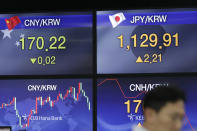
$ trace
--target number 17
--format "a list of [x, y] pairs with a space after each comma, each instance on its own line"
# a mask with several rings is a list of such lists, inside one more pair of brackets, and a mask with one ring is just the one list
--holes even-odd
[[[142, 100], [133, 100], [134, 103], [137, 103], [135, 110], [135, 113], [137, 113], [140, 105], [142, 102]], [[131, 103], [129, 99], [128, 101], [123, 104], [126, 104], [127, 106], [127, 113], [130, 113], [131, 111]]]

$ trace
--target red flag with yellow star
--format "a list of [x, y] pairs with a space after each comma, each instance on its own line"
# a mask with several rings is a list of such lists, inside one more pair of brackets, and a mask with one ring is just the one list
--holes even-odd
[[12, 30], [17, 24], [21, 23], [21, 22], [18, 16], [14, 16], [8, 19], [5, 19], [5, 21], [9, 30]]

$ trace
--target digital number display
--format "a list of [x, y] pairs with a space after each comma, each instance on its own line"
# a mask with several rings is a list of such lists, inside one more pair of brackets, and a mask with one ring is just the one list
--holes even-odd
[[195, 95], [197, 83], [197, 77], [158, 77], [154, 77], [142, 77], [120, 78], [114, 78], [98, 79], [97, 84], [97, 130], [100, 131], [118, 130], [119, 131], [131, 131], [134, 126], [141, 127], [143, 124], [144, 120], [142, 102], [145, 93], [156, 88], [160, 85], [169, 86], [167, 85], [174, 84], [179, 85], [180, 88], [183, 89], [186, 94], [187, 98], [187, 102], [185, 104], [185, 118], [184, 116], [182, 131], [195, 130], [197, 129], [196, 120], [197, 114], [195, 110], [197, 97]]
[[0, 57], [1, 61], [0, 66], [0, 75], [59, 75], [86, 74], [92, 74], [92, 36], [92, 14], [89, 12], [63, 12], [61, 13], [43, 13], [21, 14], [1, 14], [0, 17]]
[[8, 125], [12, 127], [12, 131], [26, 130], [29, 131], [53, 131], [57, 130], [78, 131], [93, 131], [93, 119], [92, 112], [93, 108], [92, 103], [92, 79], [30, 79], [23, 79], [21, 80], [0, 80], [1, 85], [0, 92], [1, 97], [0, 102], [0, 122], [1, 126], [6, 126]]
[[[47, 42], [48, 43], [49, 43], [50, 47], [49, 45], [49, 49], [45, 49], [46, 53], [48, 50], [59, 49], [66, 49], [66, 48], [65, 44], [66, 40], [65, 36], [61, 36], [58, 38], [54, 36], [52, 36], [52, 38], [51, 36]], [[27, 39], [31, 41], [29, 44], [28, 50], [32, 50], [32, 45], [34, 44], [36, 45], [36, 49], [41, 50], [43, 50], [45, 45], [44, 46], [45, 42], [43, 37], [36, 37], [38, 38], [32, 37], [28, 37]], [[25, 44], [27, 44], [29, 43], [25, 43], [25, 38], [22, 38], [20, 39], [21, 45], [22, 50], [25, 50]], [[58, 41], [63, 41], [57, 46], [54, 45], [58, 42], [56, 41], [60, 42]], [[49, 42], [53, 41], [54, 42], [50, 43]]]
[[197, 9], [161, 9], [139, 10], [101, 11], [97, 11], [97, 74], [113, 74], [136, 73], [165, 73], [188, 72], [197, 72], [197, 62], [194, 61], [197, 57], [196, 51], [197, 47], [196, 43], [197, 39], [195, 36], [197, 28]]

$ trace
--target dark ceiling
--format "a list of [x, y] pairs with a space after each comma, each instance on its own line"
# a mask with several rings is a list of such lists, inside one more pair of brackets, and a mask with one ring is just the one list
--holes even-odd
[[71, 11], [80, 10], [96, 10], [115, 9], [139, 9], [146, 8], [144, 9], [153, 8], [182, 8], [193, 7], [197, 7], [197, 0], [187, 0], [183, 1], [179, 0], [119, 0], [113, 1], [101, 0], [103, 1], [95, 0], [90, 1], [78, 0], [66, 0], [62, 1], [58, 0], [54, 0], [50, 1], [51, 0], [46, 1], [40, 0], [27, 0], [23, 2], [19, 1], [11, 1], [7, 0], [9, 1], [4, 1], [0, 8], [0, 12], [31, 12], [50, 11], [60, 11], [73, 10]]

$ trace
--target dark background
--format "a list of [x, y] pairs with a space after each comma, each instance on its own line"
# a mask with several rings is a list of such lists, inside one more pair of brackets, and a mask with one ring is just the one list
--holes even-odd
[[26, 1], [17, 0], [11, 1], [13, 0], [2, 0], [1, 3], [0, 11], [1, 13], [6, 12], [4, 13], [13, 12], [31, 12], [50, 11], [54, 11], [81, 10], [95, 10], [116, 9], [136, 9], [147, 8], [145, 9], [152, 8], [180, 8], [197, 7], [197, 1], [195, 0], [110, 0], [112, 1], [104, 0], [90, 0], [92, 1], [85, 0], [87, 1], [81, 0], [24, 0]]

